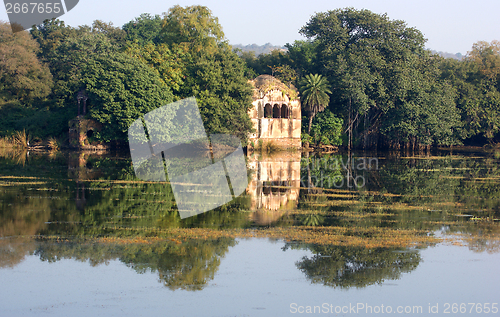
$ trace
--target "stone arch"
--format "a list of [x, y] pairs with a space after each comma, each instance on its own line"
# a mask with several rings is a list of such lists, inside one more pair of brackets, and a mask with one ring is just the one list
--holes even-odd
[[281, 117], [281, 113], [280, 106], [279, 104], [274, 104], [273, 109], [273, 118], [279, 118]]
[[88, 131], [87, 129], [86, 136], [88, 138], [92, 138], [94, 135], [94, 131], [93, 129], [89, 129]]
[[273, 117], [273, 113], [271, 104], [267, 103], [264, 108], [264, 118], [271, 118]]
[[282, 104], [281, 109], [281, 118], [286, 118], [287, 120], [290, 116], [290, 114], [288, 106], [286, 104]]

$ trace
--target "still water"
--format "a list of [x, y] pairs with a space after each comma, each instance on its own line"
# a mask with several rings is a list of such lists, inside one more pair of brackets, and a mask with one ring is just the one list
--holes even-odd
[[0, 316], [278, 316], [301, 315], [360, 316], [384, 315], [427, 316], [455, 315], [468, 316], [500, 316], [500, 222], [500, 172], [498, 155], [493, 152], [437, 152], [427, 156], [392, 153], [342, 155], [338, 154], [324, 155], [298, 152], [247, 156], [249, 183], [246, 193], [227, 205], [194, 217], [180, 219], [169, 183], [144, 182], [135, 178], [129, 157], [125, 154], [55, 153], [5, 152], [0, 153]]

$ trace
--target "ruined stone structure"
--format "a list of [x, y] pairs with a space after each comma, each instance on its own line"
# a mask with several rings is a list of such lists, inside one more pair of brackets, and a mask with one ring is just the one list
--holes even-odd
[[[69, 121], [69, 147], [74, 149], [83, 150], [105, 150], [107, 147], [100, 143], [94, 140], [94, 134], [101, 131], [103, 125], [94, 120], [85, 118], [86, 113], [88, 96], [84, 89], [81, 89], [77, 94], [78, 116], [75, 118]], [[81, 111], [81, 103], [83, 103], [83, 114]]]
[[76, 117], [76, 118], [69, 121], [69, 144], [70, 148], [78, 149], [83, 150], [103, 150], [107, 148], [103, 145], [98, 143], [99, 142], [92, 141], [95, 132], [99, 132], [103, 126], [94, 120], [90, 119], [86, 119], [81, 116]]
[[260, 145], [264, 146], [269, 143], [281, 148], [294, 148], [296, 149], [301, 147], [301, 107], [297, 91], [294, 86], [289, 87], [274, 77], [269, 75], [261, 75], [249, 82], [254, 88], [252, 108], [249, 111], [249, 115], [252, 121], [255, 132], [249, 135], [249, 148], [256, 147]]

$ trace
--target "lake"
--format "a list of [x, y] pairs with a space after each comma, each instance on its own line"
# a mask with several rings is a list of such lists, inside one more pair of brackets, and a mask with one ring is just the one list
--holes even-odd
[[444, 150], [423, 154], [397, 152], [338, 154], [283, 152], [268, 154], [253, 153], [247, 156], [248, 186], [245, 193], [227, 204], [197, 216], [181, 219], [170, 183], [144, 181], [136, 178], [129, 153], [28, 152], [0, 149], [0, 316], [279, 316], [302, 315], [359, 316], [387, 315], [427, 316], [456, 315], [465, 316], [500, 315], [500, 184], [499, 153], [484, 151]]

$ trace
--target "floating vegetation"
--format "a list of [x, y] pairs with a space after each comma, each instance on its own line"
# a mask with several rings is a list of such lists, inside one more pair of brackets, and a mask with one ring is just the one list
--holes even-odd
[[[9, 182], [4, 182], [0, 181], [0, 186], [4, 186], [9, 187], [21, 185], [19, 183]], [[48, 183], [44, 182], [25, 182], [21, 184], [24, 185], [44, 185]]]
[[396, 214], [392, 213], [362, 213], [351, 211], [337, 211], [332, 213], [334, 215], [338, 217], [355, 218], [356, 218], [385, 217], [393, 216]]
[[311, 196], [320, 196], [336, 198], [353, 198], [357, 197], [361, 195], [377, 196], [386, 197], [402, 197], [402, 195], [390, 193], [385, 193], [374, 191], [365, 191], [361, 192], [350, 190], [328, 189], [322, 189], [323, 191], [328, 192], [338, 192], [338, 194], [330, 194], [326, 193], [316, 194], [308, 194]]
[[[372, 228], [330, 226], [326, 227], [302, 226], [263, 228], [218, 230], [205, 228], [177, 228], [161, 229], [153, 227], [145, 228], [138, 228], [113, 226], [101, 228], [108, 233], [108, 237], [94, 237], [88, 236], [84, 239], [98, 243], [127, 243], [150, 244], [156, 241], [178, 241], [182, 242], [194, 239], [211, 240], [223, 238], [264, 238], [277, 239], [289, 242], [295, 242], [309, 244], [366, 247], [366, 248], [423, 246], [439, 243], [441, 239], [430, 236], [423, 230], [409, 230], [371, 227]], [[51, 239], [57, 241], [65, 241], [66, 239], [59, 236], [46, 236], [42, 239]]]
[[[29, 185], [46, 185], [48, 182], [46, 178], [35, 177], [23, 176], [1, 176], [0, 174], [0, 186], [7, 186], [12, 187], [10, 186]], [[41, 180], [39, 181], [29, 181], [31, 180]]]

